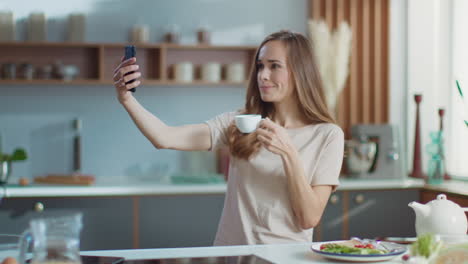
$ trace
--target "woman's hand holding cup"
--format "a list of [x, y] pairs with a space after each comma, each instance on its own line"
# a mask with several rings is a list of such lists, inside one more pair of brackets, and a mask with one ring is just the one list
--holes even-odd
[[275, 154], [282, 156], [286, 155], [295, 149], [293, 145], [290, 137], [287, 132], [285, 128], [278, 124], [267, 118], [261, 121], [260, 126], [256, 130], [257, 138], [264, 147], [269, 151]]
[[246, 134], [256, 132], [257, 134], [257, 138], [264, 147], [269, 151], [275, 154], [281, 155], [285, 155], [292, 149], [294, 149], [290, 138], [285, 128], [274, 122], [268, 118], [262, 118], [261, 115], [251, 114], [244, 114], [240, 115], [235, 115], [235, 125], [242, 133]]
[[244, 114], [240, 115], [236, 115], [235, 118], [235, 124], [239, 131], [246, 134], [254, 132], [257, 128], [261, 120], [262, 120], [261, 115], [253, 114]]

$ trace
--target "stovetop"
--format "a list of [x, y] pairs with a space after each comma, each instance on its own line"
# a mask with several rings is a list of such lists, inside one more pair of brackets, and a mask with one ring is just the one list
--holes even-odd
[[131, 260], [125, 260], [123, 264], [183, 264], [243, 264], [272, 264], [274, 263], [254, 255], [243, 255], [241, 256], [233, 256], [211, 257], [182, 258], [160, 259]]
[[120, 257], [112, 257], [90, 256], [81, 256], [81, 260], [83, 264], [274, 264], [274, 263], [264, 259], [255, 255], [242, 255], [238, 256], [231, 256], [209, 257], [197, 257], [175, 258], [153, 259], [130, 260], [126, 260]]

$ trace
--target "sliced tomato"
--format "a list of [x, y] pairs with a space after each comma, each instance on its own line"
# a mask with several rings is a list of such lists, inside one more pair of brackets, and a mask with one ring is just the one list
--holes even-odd
[[357, 244], [359, 245], [355, 245], [354, 247], [359, 248], [365, 248], [374, 249], [374, 246], [371, 244]]

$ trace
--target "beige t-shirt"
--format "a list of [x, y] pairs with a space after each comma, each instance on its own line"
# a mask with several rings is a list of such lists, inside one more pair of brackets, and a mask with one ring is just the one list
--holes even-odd
[[[227, 189], [223, 210], [214, 245], [270, 244], [294, 242], [312, 242], [313, 229], [304, 230], [296, 223], [289, 200], [286, 177], [280, 156], [272, 153], [262, 147], [259, 153], [248, 161], [231, 156]], [[332, 185], [334, 190], [339, 183], [338, 179], [343, 159], [344, 143], [344, 136], [341, 128], [333, 124], [326, 123], [324, 124], [308, 125], [302, 128], [286, 129], [293, 143], [299, 152], [307, 179], [311, 185]], [[212, 151], [227, 144], [226, 129], [234, 121], [235, 112], [221, 114], [206, 122], [210, 129], [211, 133]]]

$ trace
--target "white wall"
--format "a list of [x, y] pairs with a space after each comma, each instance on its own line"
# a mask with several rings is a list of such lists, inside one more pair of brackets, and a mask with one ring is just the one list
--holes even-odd
[[[468, 179], [468, 129], [462, 120], [468, 120], [468, 36], [466, 29], [468, 25], [468, 1], [464, 0], [453, 0], [453, 12], [452, 16], [453, 22], [453, 41], [452, 45], [453, 49], [453, 78], [451, 81], [452, 86], [451, 89], [452, 93], [451, 100], [452, 113], [450, 121], [450, 130], [447, 136], [449, 154], [447, 157], [448, 173], [457, 176], [462, 176]], [[464, 99], [463, 101], [455, 87], [455, 80], [459, 81], [464, 94]]]
[[[35, 85], [0, 85], [0, 133], [5, 151], [10, 152], [18, 146], [25, 147], [31, 157], [25, 162], [15, 163], [11, 182], [17, 182], [18, 177], [31, 177], [48, 173], [71, 173], [72, 150], [72, 120], [77, 116], [83, 120], [82, 139], [82, 160], [83, 172], [94, 174], [101, 178], [111, 178], [115, 176], [136, 176], [154, 173], [159, 163], [168, 164], [174, 172], [184, 167], [181, 151], [156, 150], [137, 129], [116, 99], [113, 85], [107, 85], [85, 86]], [[25, 40], [25, 18], [33, 11], [44, 11], [48, 18], [48, 41], [61, 41], [65, 40], [66, 18], [71, 12], [84, 12], [86, 16], [86, 39], [90, 42], [127, 42], [130, 28], [137, 23], [150, 25], [152, 42], [159, 42], [166, 26], [176, 22], [180, 27], [184, 43], [194, 42], [195, 30], [202, 21], [210, 26], [213, 33], [213, 43], [246, 44], [257, 44], [269, 33], [283, 28], [305, 33], [307, 17], [307, 0], [236, 0], [96, 0], [43, 0], [39, 1], [23, 0], [0, 0], [0, 9], [9, 9], [14, 12], [17, 22], [17, 40]], [[236, 110], [244, 105], [244, 88], [239, 86], [181, 87], [142, 86], [135, 95], [146, 108], [171, 125], [202, 122], [222, 112]]]
[[212, 33], [213, 43], [246, 44], [257, 44], [269, 33], [282, 29], [288, 29], [305, 33], [308, 10], [307, 5], [307, 0], [258, 0], [254, 1], [244, 0], [102, 0], [42, 0], [38, 1], [24, 0], [0, 0], [0, 9], [12, 10], [18, 22], [17, 38], [21, 40], [25, 37], [25, 21], [30, 12], [41, 11], [45, 13], [48, 19], [48, 41], [63, 41], [66, 34], [66, 28], [67, 16], [74, 12], [83, 12], [86, 16], [86, 33], [87, 41], [96, 42], [128, 42], [130, 29], [137, 24], [145, 24], [149, 26], [150, 32], [150, 41], [155, 42], [160, 42], [168, 26], [176, 24], [180, 31], [182, 43], [196, 43], [196, 31], [199, 26], [206, 25]]

